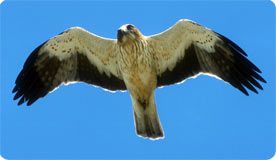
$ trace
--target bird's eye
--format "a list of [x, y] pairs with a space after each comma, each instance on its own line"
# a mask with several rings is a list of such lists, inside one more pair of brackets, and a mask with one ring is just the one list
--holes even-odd
[[129, 30], [133, 29], [134, 26], [132, 25], [127, 25], [127, 29]]

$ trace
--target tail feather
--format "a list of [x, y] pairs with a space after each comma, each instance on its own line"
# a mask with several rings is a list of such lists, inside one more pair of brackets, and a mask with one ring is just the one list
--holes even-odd
[[137, 135], [140, 136], [147, 138], [154, 139], [164, 138], [164, 134], [158, 117], [157, 112], [154, 114], [148, 114], [145, 112], [138, 115], [137, 115], [136, 111], [134, 111], [134, 115], [136, 130]]
[[162, 138], [164, 138], [164, 133], [159, 119], [155, 102], [154, 93], [154, 92], [149, 96], [131, 96], [133, 104], [134, 119], [135, 121], [136, 133], [137, 135], [142, 137], [147, 138], [154, 140]]

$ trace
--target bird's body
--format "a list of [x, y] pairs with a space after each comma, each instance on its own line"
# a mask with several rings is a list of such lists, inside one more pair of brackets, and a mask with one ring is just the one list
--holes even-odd
[[13, 92], [17, 92], [14, 99], [20, 98], [19, 105], [26, 101], [29, 106], [39, 98], [43, 97], [63, 83], [70, 83], [79, 81], [98, 86], [111, 91], [122, 90], [128, 90], [130, 94], [133, 105], [136, 133], [141, 136], [153, 139], [164, 138], [164, 133], [157, 112], [155, 101], [155, 88], [182, 82], [186, 79], [201, 74], [211, 75], [223, 80], [248, 95], [247, 88], [257, 93], [256, 88], [263, 89], [257, 80], [264, 82], [266, 81], [257, 73], [261, 71], [253, 64], [245, 58], [246, 55], [244, 51], [234, 43], [225, 37], [191, 21], [185, 20], [179, 20], [174, 26], [162, 33], [151, 36], [145, 36], [133, 25], [123, 25], [118, 31], [117, 40], [103, 38], [90, 33], [82, 28], [72, 28], [47, 41], [34, 50], [25, 63], [23, 69], [20, 73], [16, 81], [16, 85]]
[[[136, 38], [130, 43], [126, 39], [126, 43], [118, 41], [118, 46], [120, 47], [119, 52], [118, 64], [128, 91], [129, 91], [132, 100], [136, 129], [137, 134], [146, 137], [157, 138], [164, 137], [164, 135], [157, 112], [156, 107], [154, 95], [157, 83], [157, 76], [156, 69], [154, 66], [153, 55], [152, 51], [148, 46], [146, 39], [143, 35], [139, 34], [138, 38]], [[127, 32], [126, 25], [121, 27], [122, 32]]]

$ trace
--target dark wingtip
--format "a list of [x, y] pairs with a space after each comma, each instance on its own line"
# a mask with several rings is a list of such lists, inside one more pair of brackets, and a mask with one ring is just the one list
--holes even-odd
[[258, 94], [258, 92], [254, 87], [254, 90], [251, 90], [255, 93]]
[[12, 91], [12, 93], [14, 93], [19, 89], [17, 88], [19, 87], [15, 86]]
[[247, 96], [249, 96], [249, 94], [246, 90], [246, 92], [242, 92]]
[[34, 96], [36, 97], [32, 97], [32, 98], [28, 100], [27, 105], [28, 106], [32, 105], [33, 103], [39, 99], [39, 96]]
[[25, 98], [23, 96], [18, 103], [17, 105], [19, 106], [25, 102]]
[[257, 79], [264, 83], [267, 83], [262, 77], [258, 75]]
[[236, 50], [240, 53], [245, 56], [248, 56], [244, 50], [242, 49], [235, 43], [226, 37], [216, 32], [215, 32], [220, 38], [222, 40], [231, 47]]
[[12, 93], [15, 93], [13, 100], [16, 100], [21, 97], [21, 98], [17, 104], [18, 105], [20, 105], [27, 101], [28, 101], [30, 95], [29, 94], [26, 98], [26, 95], [29, 90], [27, 90], [30, 85], [31, 87], [32, 83], [37, 83], [32, 81], [34, 81], [34, 77], [32, 77], [34, 72], [33, 71], [34, 64], [36, 60], [41, 47], [47, 42], [47, 41], [43, 43], [35, 49], [32, 52], [28, 57], [24, 64], [23, 68], [17, 77], [15, 83], [15, 87], [13, 88]]
[[249, 96], [249, 94], [246, 89], [242, 90], [239, 91], [242, 91], [243, 94], [247, 96]]
[[249, 94], [245, 88], [241, 85], [239, 85], [238, 89], [247, 96], [249, 96]]
[[256, 85], [255, 83], [254, 85], [261, 90], [263, 90], [263, 87], [259, 84]]
[[21, 92], [17, 92], [13, 99], [13, 100], [17, 100], [18, 98], [22, 96], [23, 95], [19, 93]]
[[255, 66], [254, 68], [256, 72], [257, 71], [258, 73], [262, 73], [262, 72], [259, 68]]
[[258, 89], [263, 90], [263, 88], [261, 87]]

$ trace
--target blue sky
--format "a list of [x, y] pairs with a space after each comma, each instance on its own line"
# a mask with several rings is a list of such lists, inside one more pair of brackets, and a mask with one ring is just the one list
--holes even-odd
[[[1, 155], [6, 158], [141, 158], [225, 158], [266, 159], [273, 156], [275, 148], [275, 8], [272, 2], [264, 1], [243, 2], [235, 1], [222, 2], [214, 1], [198, 2], [186, 1], [120, 2], [14, 2], [8, 1], [1, 4]], [[195, 79], [190, 79], [180, 85], [175, 85], [156, 90], [156, 101], [160, 119], [165, 133], [165, 139], [153, 141], [136, 136], [135, 132], [131, 100], [128, 92], [111, 93], [98, 88], [81, 83], [61, 87], [54, 92], [39, 100], [31, 106], [16, 106], [17, 102], [12, 100], [14, 96], [11, 92], [14, 86], [14, 82], [26, 59], [33, 49], [48, 39], [73, 26], [80, 26], [100, 36], [110, 38], [116, 38], [117, 30], [121, 25], [129, 23], [133, 24], [145, 35], [150, 35], [162, 32], [183, 18], [190, 19], [215, 31], [231, 39], [247, 52], [249, 59], [263, 71], [262, 75], [268, 83], [263, 85], [264, 90], [257, 94], [250, 92], [250, 96], [246, 96], [231, 86], [215, 78], [206, 76], [200, 76]]]

